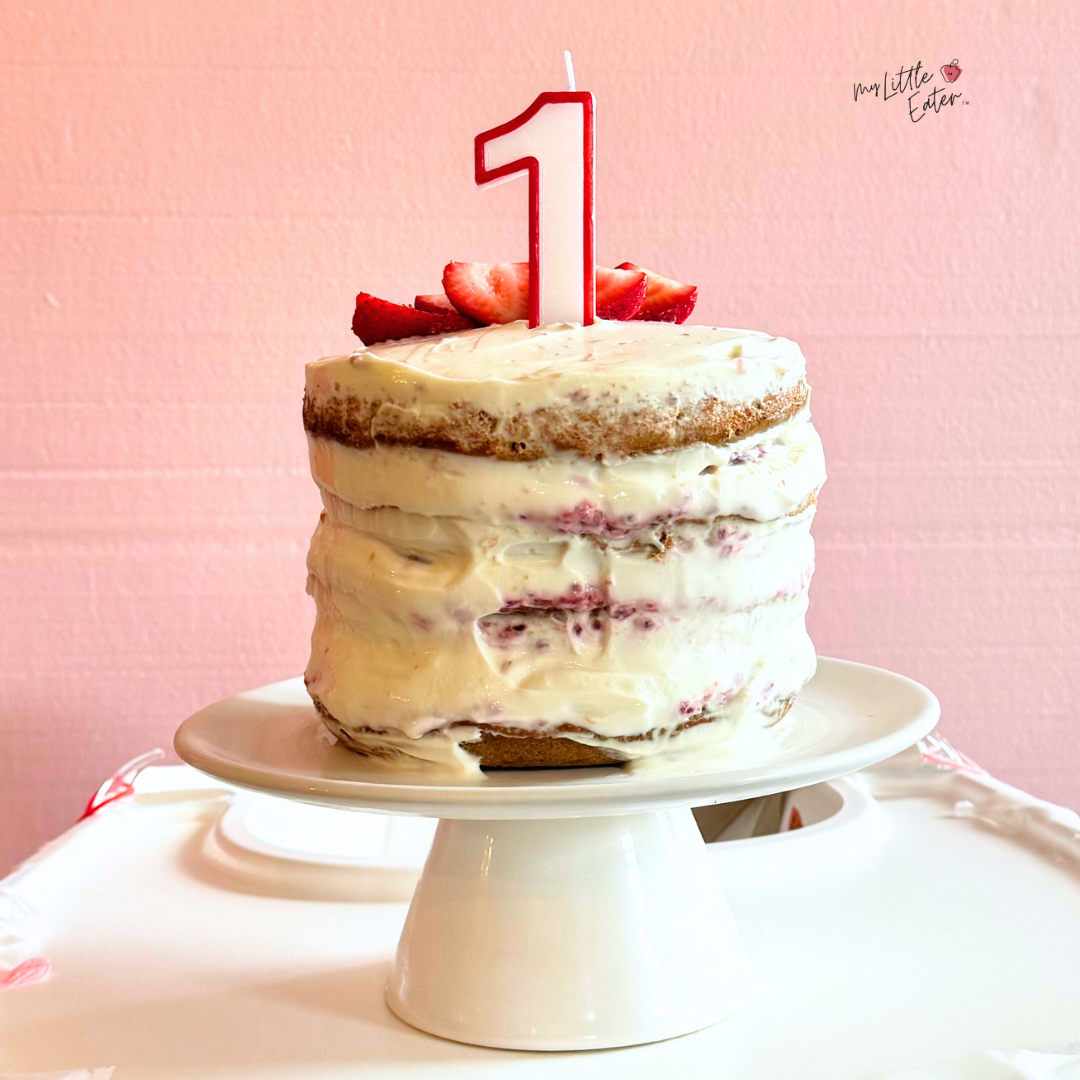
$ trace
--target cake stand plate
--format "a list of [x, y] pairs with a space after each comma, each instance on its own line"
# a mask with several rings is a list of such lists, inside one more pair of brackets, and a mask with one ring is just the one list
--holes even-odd
[[750, 990], [750, 964], [690, 808], [806, 786], [861, 769], [903, 750], [931, 731], [940, 715], [937, 701], [925, 687], [885, 670], [823, 658], [772, 742], [739, 754], [724, 771], [628, 772], [618, 767], [490, 772], [478, 779], [453, 781], [376, 767], [332, 741], [297, 678], [218, 702], [189, 718], [176, 733], [176, 750], [190, 765], [232, 784], [273, 795], [341, 808], [438, 817], [440, 823], [406, 920], [387, 992], [388, 1004], [401, 1019], [435, 1035], [480, 1045], [531, 1050], [565, 1050], [611, 1047], [655, 1041], [700, 1029], [735, 1012]]

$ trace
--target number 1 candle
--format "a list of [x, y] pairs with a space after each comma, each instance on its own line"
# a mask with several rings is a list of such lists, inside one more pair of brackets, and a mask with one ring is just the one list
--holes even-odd
[[475, 172], [477, 185], [490, 186], [527, 172], [529, 183], [529, 255], [530, 279], [528, 319], [530, 328], [559, 321], [592, 325], [595, 315], [594, 190], [594, 98], [588, 91], [544, 92], [520, 115], [475, 137]]

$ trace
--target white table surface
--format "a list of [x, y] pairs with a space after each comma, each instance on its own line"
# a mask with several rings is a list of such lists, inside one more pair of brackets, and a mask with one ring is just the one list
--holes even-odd
[[[383, 986], [407, 905], [409, 877], [336, 869], [301, 876], [287, 866], [254, 874], [214, 855], [215, 826], [229, 796], [178, 791], [123, 800], [102, 811], [48, 849], [20, 884], [45, 916], [39, 946], [54, 964], [51, 980], [0, 994], [0, 1074], [115, 1065], [115, 1080], [383, 1077], [389, 1078], [542, 1077], [735, 1077], [744, 1080], [873, 1078], [992, 1048], [1054, 1050], [1080, 1040], [1080, 860], [1059, 857], [1057, 865], [1033, 846], [950, 811], [951, 800], [915, 793], [879, 801], [888, 821], [879, 842], [842, 855], [824, 848], [813, 859], [749, 841], [710, 846], [758, 975], [757, 993], [738, 1015], [702, 1032], [651, 1046], [568, 1054], [521, 1053], [458, 1045], [417, 1032], [395, 1018], [383, 1002]], [[952, 1071], [948, 1076], [1021, 1076], [988, 1068], [982, 1072]], [[1080, 1076], [1070, 1065], [1059, 1076]]]

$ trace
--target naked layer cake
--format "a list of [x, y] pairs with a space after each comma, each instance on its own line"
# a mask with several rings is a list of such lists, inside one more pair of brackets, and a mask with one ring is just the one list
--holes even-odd
[[474, 774], [482, 766], [580, 765], [677, 759], [719, 751], [738, 736], [779, 724], [816, 664], [804, 623], [814, 556], [810, 526], [825, 473], [821, 444], [810, 420], [804, 358], [794, 342], [754, 332], [659, 322], [597, 321], [593, 326], [559, 325], [529, 329], [524, 321], [377, 344], [307, 365], [304, 411], [313, 474], [325, 506], [310, 547], [308, 588], [317, 607], [306, 685], [323, 719], [340, 741], [360, 753], [403, 763], [427, 762]]

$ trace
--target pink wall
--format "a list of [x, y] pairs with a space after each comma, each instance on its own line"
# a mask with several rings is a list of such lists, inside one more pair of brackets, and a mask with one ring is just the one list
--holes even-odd
[[[573, 48], [582, 85], [598, 94], [599, 259], [651, 264], [701, 286], [697, 319], [794, 336], [807, 353], [832, 476], [822, 501], [812, 627], [820, 651], [893, 667], [928, 683], [943, 700], [945, 731], [999, 775], [1060, 801], [1080, 802], [1077, 656], [1080, 513], [1076, 494], [1079, 284], [1077, 4], [992, 1], [870, 6], [856, 0], [809, 4], [558, 0], [540, 7], [483, 1], [459, 3], [26, 0], [0, 7], [0, 296], [0, 768], [0, 868], [70, 822], [100, 778], [131, 754], [169, 742], [176, 724], [203, 702], [302, 670], [312, 612], [303, 591], [303, 555], [318, 512], [298, 414], [304, 361], [350, 347], [351, 298], [360, 287], [401, 300], [434, 288], [446, 260], [524, 258], [524, 192], [520, 184], [480, 193], [471, 182], [471, 137], [561, 83], [561, 48]], [[932, 71], [958, 56], [960, 102], [913, 125], [903, 97], [853, 102], [853, 86], [920, 60]]]

